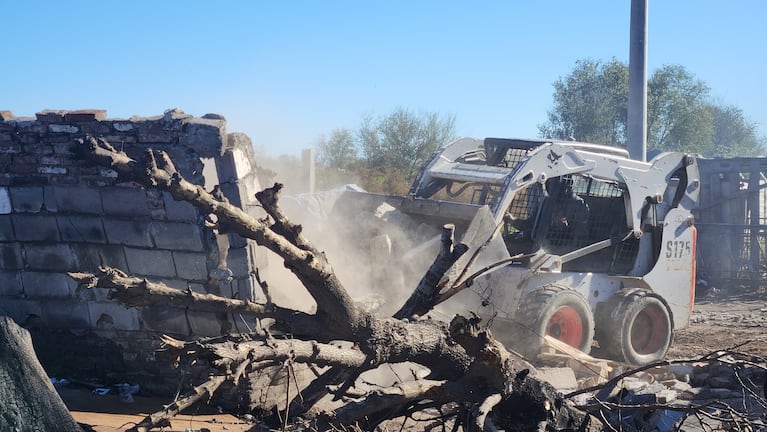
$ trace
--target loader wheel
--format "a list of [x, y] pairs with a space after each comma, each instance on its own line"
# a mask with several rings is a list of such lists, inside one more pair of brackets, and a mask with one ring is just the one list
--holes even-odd
[[597, 320], [597, 336], [600, 346], [609, 357], [615, 360], [635, 365], [642, 365], [661, 360], [665, 357], [671, 343], [673, 326], [669, 311], [665, 304], [658, 298], [651, 295], [646, 291], [636, 291], [626, 294], [617, 294], [607, 302], [599, 306]]
[[516, 313], [513, 318], [518, 331], [510, 342], [511, 347], [531, 361], [535, 360], [540, 353], [544, 340], [544, 335], [549, 335], [574, 347], [586, 353], [590, 352], [594, 336], [594, 319], [588, 304], [581, 294], [565, 286], [557, 285], [547, 285], [531, 292], [523, 298]]

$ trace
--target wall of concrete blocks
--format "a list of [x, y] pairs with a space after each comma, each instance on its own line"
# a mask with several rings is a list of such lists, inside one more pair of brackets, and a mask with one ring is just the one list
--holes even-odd
[[184, 309], [160, 306], [129, 310], [106, 298], [105, 290], [79, 291], [67, 271], [93, 272], [103, 264], [177, 288], [206, 292], [219, 289], [225, 296], [254, 299], [260, 294], [252, 278], [260, 259], [254, 244], [236, 236], [229, 238], [227, 265], [234, 275], [231, 283], [218, 284], [208, 283], [209, 273], [219, 267], [219, 244], [213, 231], [205, 227], [204, 216], [188, 203], [176, 201], [168, 194], [141, 188], [132, 183], [119, 183], [115, 171], [86, 163], [78, 155], [76, 139], [88, 134], [101, 136], [131, 156], [138, 157], [149, 148], [168, 151], [184, 177], [197, 184], [221, 183], [222, 190], [231, 203], [253, 209], [254, 192], [260, 188], [250, 140], [243, 134], [226, 134], [224, 117], [212, 114], [197, 118], [173, 109], [160, 116], [108, 119], [104, 110], [60, 111], [47, 110], [31, 118], [16, 117], [7, 111], [0, 111], [0, 312], [28, 327], [84, 332], [118, 343], [128, 364], [153, 358], [150, 352], [157, 347], [135, 341], [155, 341], [154, 332], [187, 337], [218, 335], [233, 323], [231, 317], [189, 312]]

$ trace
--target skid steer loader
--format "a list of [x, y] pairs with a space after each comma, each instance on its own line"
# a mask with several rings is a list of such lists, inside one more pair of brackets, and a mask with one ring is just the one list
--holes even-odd
[[[424, 245], [435, 244], [435, 228], [447, 223], [455, 224], [457, 239], [468, 246], [468, 250], [444, 276], [443, 285], [455, 285], [468, 275], [475, 275], [467, 288], [453, 299], [459, 308], [475, 310], [490, 325], [494, 336], [508, 347], [534, 360], [546, 334], [588, 353], [596, 342], [602, 356], [633, 364], [644, 364], [664, 358], [671, 342], [673, 331], [687, 326], [694, 298], [696, 233], [691, 212], [698, 201], [699, 179], [696, 157], [679, 153], [662, 153], [648, 162], [631, 160], [624, 149], [585, 143], [542, 140], [460, 138], [438, 149], [424, 165], [407, 196], [389, 196], [352, 192], [342, 198], [405, 230], [405, 237], [410, 241], [423, 237]], [[385, 242], [391, 262], [379, 257], [374, 260], [384, 268], [384, 286], [394, 283], [393, 269], [405, 268], [416, 254], [424, 254], [425, 246], [396, 251], [396, 235]]]

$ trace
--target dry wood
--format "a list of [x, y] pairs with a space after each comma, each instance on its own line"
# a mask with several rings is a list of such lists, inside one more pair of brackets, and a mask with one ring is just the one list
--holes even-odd
[[165, 407], [161, 410], [148, 416], [134, 427], [129, 429], [128, 432], [147, 432], [154, 428], [170, 426], [170, 419], [185, 409], [206, 398], [210, 398], [214, 393], [227, 378], [224, 376], [214, 376], [204, 383], [194, 388], [191, 394], [183, 398], [177, 400]]
[[[175, 199], [187, 201], [203, 212], [215, 215], [219, 227], [253, 240], [280, 256], [316, 302], [317, 312], [312, 316], [271, 305], [260, 305], [175, 290], [105, 268], [99, 275], [73, 275], [85, 284], [108, 287], [112, 298], [124, 304], [135, 306], [161, 301], [196, 309], [243, 313], [276, 319], [275, 325], [290, 329], [294, 337], [314, 340], [272, 338], [269, 334], [230, 336], [187, 343], [168, 339], [169, 347], [183, 350], [198, 361], [206, 360], [216, 376], [184, 400], [198, 400], [210, 394], [226, 379], [237, 379], [266, 364], [303, 362], [335, 366], [308, 386], [315, 394], [301, 394], [302, 401], [311, 401], [297, 410], [290, 404], [290, 416], [301, 414], [311, 407], [314, 396], [326, 392], [329, 384], [341, 384], [341, 393], [362, 372], [386, 363], [415, 362], [432, 370], [429, 379], [402, 383], [385, 391], [371, 393], [328, 416], [334, 428], [355, 422], [368, 431], [382, 421], [428, 407], [441, 408], [471, 420], [479, 411], [485, 418], [483, 425], [510, 426], [510, 415], [496, 415], [489, 405], [500, 395], [504, 413], [510, 410], [506, 403], [522, 404], [524, 416], [512, 417], [516, 428], [525, 428], [521, 423], [538, 426], [538, 422], [548, 422], [552, 428], [570, 427], [583, 422], [583, 414], [560, 401], [554, 389], [529, 377], [529, 363], [510, 354], [486, 332], [478, 332], [477, 320], [459, 317], [450, 324], [428, 320], [409, 321], [375, 316], [356, 306], [325, 257], [304, 237], [300, 226], [292, 224], [279, 209], [278, 200], [281, 185], [277, 184], [256, 195], [270, 218], [255, 220], [240, 209], [185, 180], [177, 171], [167, 154], [149, 150], [142, 161], [133, 160], [101, 138], [86, 137], [81, 143], [88, 151], [85, 156], [94, 162], [111, 167], [123, 179], [169, 192]], [[447, 270], [466, 249], [461, 245], [453, 245], [452, 230], [446, 226], [441, 253], [413, 296], [416, 307], [404, 308], [398, 316], [411, 316], [414, 311], [429, 310], [437, 303], [440, 291], [439, 281]], [[349, 341], [354, 348], [340, 348], [320, 343], [332, 338]], [[176, 404], [155, 415], [157, 422], [176, 411]], [[313, 323], [313, 333], [296, 322]], [[474, 262], [476, 254], [467, 261]]]

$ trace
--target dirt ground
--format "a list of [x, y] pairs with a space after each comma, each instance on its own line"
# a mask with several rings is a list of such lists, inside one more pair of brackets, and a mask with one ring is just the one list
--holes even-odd
[[[763, 298], [727, 298], [697, 300], [688, 328], [677, 331], [667, 357], [671, 359], [693, 359], [717, 350], [732, 348], [741, 345], [733, 350], [767, 358], [767, 296]], [[148, 398], [137, 395], [133, 404], [122, 403], [116, 394], [101, 396], [92, 395], [87, 389], [65, 388], [60, 390], [60, 394], [78, 422], [92, 426], [96, 432], [122, 431], [139, 421], [145, 416], [158, 410], [169, 401], [159, 398]], [[242, 419], [226, 414], [218, 413], [214, 407], [204, 407], [177, 417], [170, 428], [162, 429], [166, 432], [203, 431], [219, 432], [228, 431], [239, 432], [251, 430], [253, 426]]]
[[733, 350], [761, 357], [767, 357], [767, 294], [763, 298], [751, 297], [736, 297], [698, 300], [695, 305], [689, 327], [676, 331], [667, 359], [685, 359], [694, 358], [718, 350], [731, 348], [741, 345]]
[[[112, 432], [123, 431], [133, 426], [149, 414], [156, 412], [169, 402], [167, 399], [143, 397], [136, 394], [133, 404], [121, 402], [119, 395], [113, 393], [101, 396], [93, 394], [90, 390], [74, 386], [59, 389], [59, 393], [75, 419], [79, 423], [91, 426], [95, 432]], [[232, 415], [219, 413], [215, 408], [207, 407], [193, 408], [173, 420], [171, 427], [162, 429], [163, 432], [209, 431], [214, 432], [242, 432], [251, 430], [253, 425]]]

